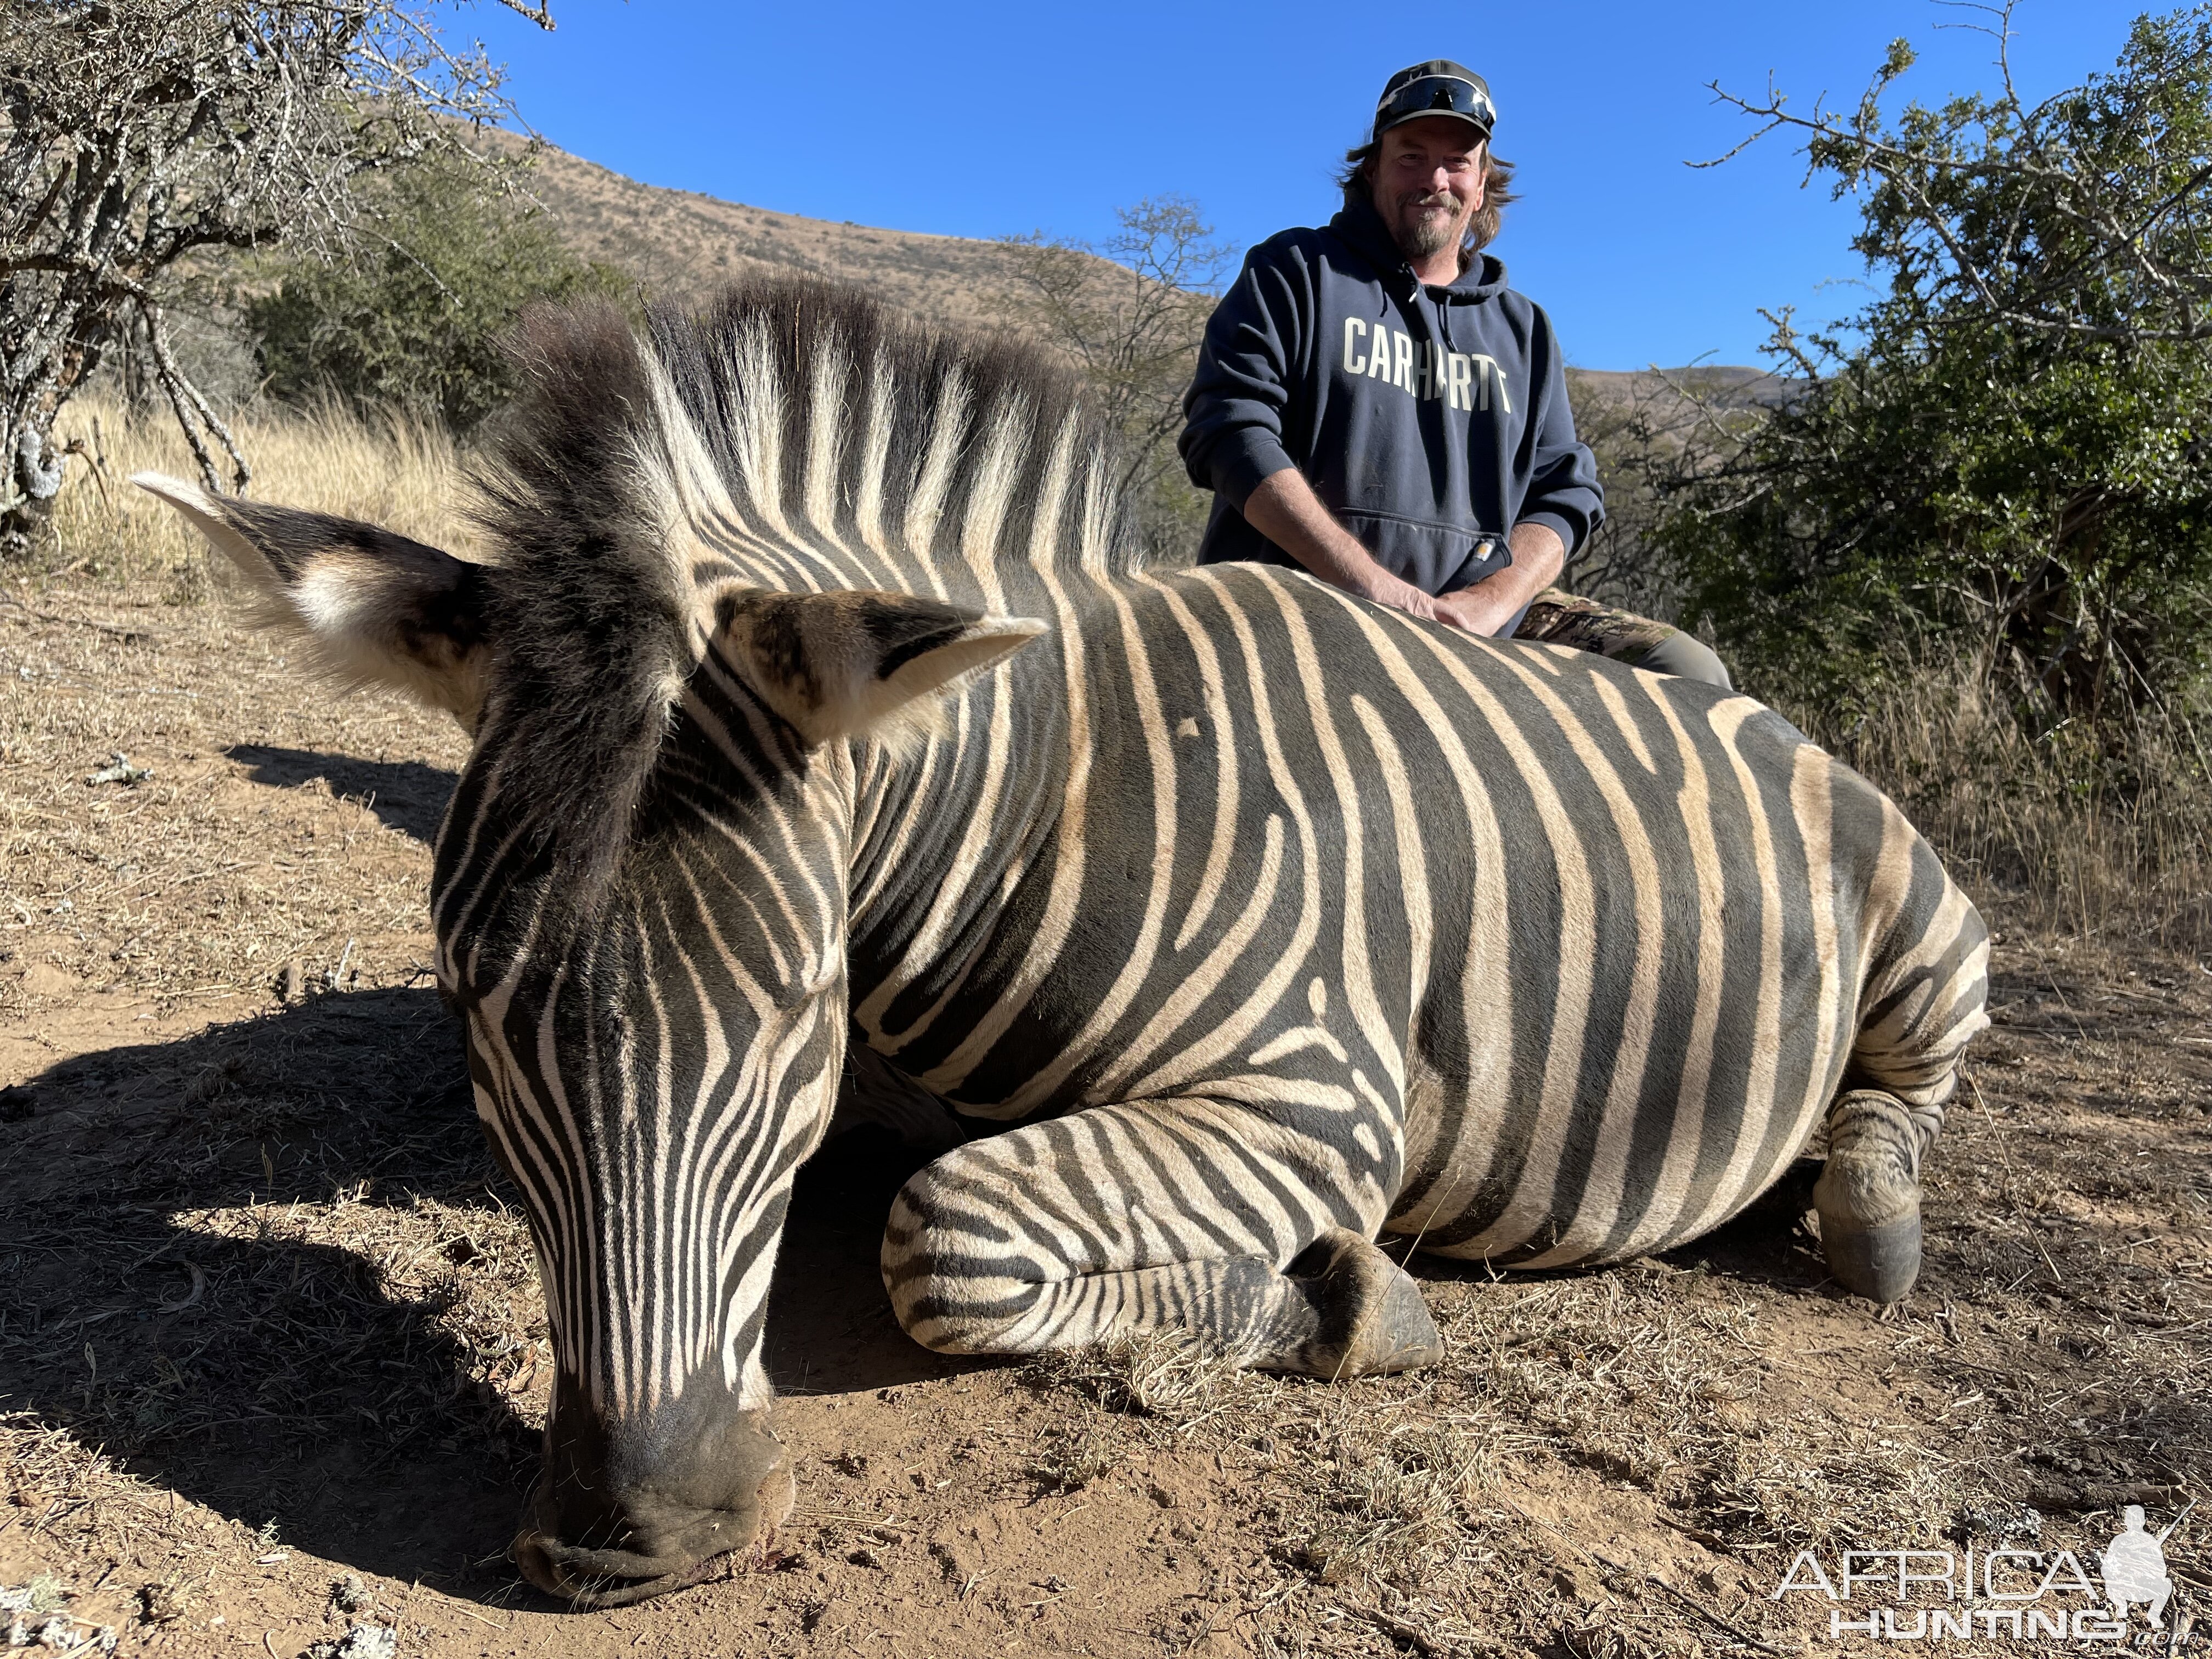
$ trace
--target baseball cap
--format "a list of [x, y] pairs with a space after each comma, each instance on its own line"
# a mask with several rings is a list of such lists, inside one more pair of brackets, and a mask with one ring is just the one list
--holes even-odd
[[1392, 127], [1429, 116], [1451, 117], [1468, 122], [1487, 139], [1494, 128], [1497, 113], [1486, 81], [1462, 65], [1449, 60], [1431, 60], [1400, 70], [1389, 78], [1376, 106], [1370, 139], [1378, 139]]

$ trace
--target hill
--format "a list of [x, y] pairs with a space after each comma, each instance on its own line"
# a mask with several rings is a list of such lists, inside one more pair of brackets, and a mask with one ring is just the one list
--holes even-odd
[[[695, 192], [644, 184], [549, 145], [541, 148], [526, 184], [571, 246], [582, 256], [629, 271], [653, 293], [701, 299], [725, 283], [750, 272], [801, 273], [861, 280], [886, 301], [937, 320], [975, 324], [997, 321], [999, 303], [1016, 281], [1013, 262], [1006, 248], [993, 241], [884, 229], [773, 212]], [[520, 149], [521, 140], [506, 140], [503, 148]]]
[[[550, 145], [542, 145], [527, 185], [576, 252], [632, 273], [652, 292], [702, 299], [723, 283], [750, 271], [808, 274], [862, 280], [887, 301], [935, 319], [972, 324], [997, 322], [1018, 279], [1013, 258], [995, 241], [885, 229], [770, 211], [696, 192], [643, 183]], [[1764, 371], [1752, 368], [1700, 367], [1662, 371], [1667, 379], [1721, 401], [1763, 400], [1776, 382]], [[1664, 390], [1652, 371], [1575, 370], [1580, 388], [1613, 401]], [[522, 141], [495, 134], [494, 143], [514, 154]]]

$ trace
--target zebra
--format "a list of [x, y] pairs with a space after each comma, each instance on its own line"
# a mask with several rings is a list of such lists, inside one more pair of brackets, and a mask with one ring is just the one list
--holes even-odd
[[1417, 1284], [1381, 1243], [1526, 1268], [1620, 1261], [1680, 1245], [1739, 1212], [1825, 1136], [1814, 1206], [1832, 1279], [1881, 1302], [1907, 1294], [1921, 1258], [1920, 1170], [1984, 1006], [1988, 941], [1978, 913], [1890, 800], [1755, 701], [1556, 647], [1495, 643], [1409, 617], [1274, 567], [1144, 568], [1109, 437], [1064, 373], [1028, 348], [894, 316], [847, 287], [758, 282], [700, 311], [544, 310], [519, 327], [526, 387], [479, 483], [488, 562], [471, 563], [379, 528], [141, 477], [244, 573], [260, 618], [340, 679], [396, 686], [457, 716], [474, 738], [435, 846], [430, 899], [440, 989], [463, 1022], [477, 1115], [530, 1218], [558, 1363], [542, 1467], [513, 1550], [526, 1577], [578, 1606], [615, 1606], [690, 1583], [785, 1518], [794, 1489], [762, 1358], [766, 1299], [794, 1172], [829, 1133], [849, 1048], [860, 1090], [950, 1130], [893, 1200], [880, 1265], [897, 1320], [939, 1352], [1030, 1354], [1171, 1331], [1250, 1366], [1342, 1379], [1433, 1364], [1443, 1347]]

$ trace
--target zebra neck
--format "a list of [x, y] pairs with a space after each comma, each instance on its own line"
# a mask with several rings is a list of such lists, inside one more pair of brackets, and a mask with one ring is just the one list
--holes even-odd
[[848, 959], [853, 1017], [870, 1046], [890, 1056], [927, 1031], [947, 1003], [974, 989], [1007, 914], [1007, 899], [1049, 854], [1067, 790], [1068, 723], [1057, 689], [1062, 677], [1060, 642], [1048, 637], [969, 690], [947, 710], [944, 727], [902, 755], [871, 744], [857, 755]]

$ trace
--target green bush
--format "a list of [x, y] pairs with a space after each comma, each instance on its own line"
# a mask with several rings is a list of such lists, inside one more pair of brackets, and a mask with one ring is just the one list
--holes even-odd
[[433, 162], [409, 168], [387, 181], [356, 257], [328, 263], [302, 259], [286, 265], [242, 306], [269, 392], [281, 399], [308, 400], [333, 392], [357, 406], [389, 405], [437, 416], [455, 433], [465, 433], [508, 399], [514, 385], [501, 339], [526, 304], [596, 294], [625, 296], [630, 284], [613, 269], [585, 262], [565, 248], [543, 212], [503, 191], [480, 174]]
[[1796, 118], [1772, 100], [1743, 108], [1806, 134], [1811, 165], [1857, 199], [1863, 225], [1855, 242], [1885, 290], [1832, 337], [1799, 336], [1783, 313], [1771, 350], [1802, 384], [1778, 410], [1734, 410], [1675, 464], [1652, 537], [1680, 577], [1685, 620], [1711, 633], [1753, 690], [1848, 708], [1946, 658], [1963, 660], [2033, 728], [2112, 717], [2194, 693], [2212, 663], [2212, 6], [2138, 22], [2116, 68], [2031, 108], [2008, 92], [1885, 115], [1878, 100], [1913, 60], [1900, 41], [1855, 113]]

